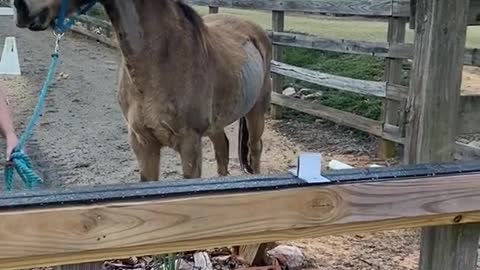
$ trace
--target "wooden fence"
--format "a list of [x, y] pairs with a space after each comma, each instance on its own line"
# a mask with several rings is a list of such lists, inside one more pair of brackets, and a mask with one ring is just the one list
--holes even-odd
[[[193, 4], [210, 6], [210, 12], [218, 12], [219, 7], [250, 8], [272, 11], [272, 40], [274, 44], [273, 78], [275, 92], [272, 97], [273, 103], [305, 112], [365, 131], [389, 141], [404, 143], [406, 147], [405, 162], [410, 163], [437, 162], [450, 160], [456, 135], [479, 132], [479, 99], [475, 96], [459, 98], [462, 64], [480, 66], [480, 57], [476, 49], [464, 49], [467, 24], [477, 26], [480, 12], [479, 0], [411, 0], [344, 0], [340, 1], [326, 0], [219, 0], [203, 1], [193, 0]], [[350, 232], [360, 229], [371, 230], [418, 226], [437, 226], [422, 229], [421, 270], [475, 270], [480, 230], [478, 225], [451, 225], [480, 221], [478, 210], [478, 174], [460, 177], [448, 177], [442, 181], [427, 179], [404, 182], [384, 181], [371, 184], [336, 185], [326, 189], [316, 188], [274, 191], [261, 194], [251, 193], [246, 196], [231, 195], [197, 196], [175, 200], [141, 200], [134, 203], [117, 203], [84, 208], [58, 207], [51, 211], [43, 209], [2, 212], [2, 228], [20, 228], [27, 226], [22, 232], [35, 232], [31, 247], [13, 249], [10, 245], [0, 253], [2, 269], [34, 262], [38, 264], [76, 262], [149, 252], [165, 252], [227, 244], [248, 244], [297, 237], [311, 237], [333, 232]], [[322, 13], [383, 17], [389, 21], [388, 40], [382, 43], [336, 40], [285, 32], [285, 13], [304, 11]], [[348, 53], [365, 54], [387, 58], [385, 81], [381, 82], [364, 81], [322, 73], [282, 63], [281, 48], [289, 46]], [[346, 91], [379, 97], [385, 100], [384, 118], [378, 121], [281, 95], [283, 75]], [[152, 222], [146, 228], [127, 230], [123, 222], [112, 222], [109, 217], [127, 222], [143, 220], [134, 216], [138, 212]], [[409, 86], [400, 84], [400, 70], [405, 59], [413, 59], [413, 70]], [[236, 224], [191, 223], [190, 214], [201, 221], [212, 220], [219, 213], [227, 213], [243, 214], [240, 220], [237, 215], [221, 220]], [[416, 29], [415, 45], [405, 43], [405, 31], [408, 20]], [[0, 238], [11, 244], [26, 237], [22, 233], [12, 234], [6, 233]], [[63, 227], [46, 221], [61, 217], [73, 219]], [[107, 237], [128, 234], [131, 243]], [[256, 209], [257, 215], [250, 215], [245, 209]], [[114, 40], [105, 38], [105, 42], [115, 46]], [[277, 202], [280, 208], [271, 208], [272, 202]], [[179, 210], [182, 218], [172, 219]], [[97, 36], [84, 29], [79, 29], [88, 35]], [[362, 192], [368, 192], [374, 195], [362, 197]], [[202, 211], [202, 204], [209, 209]], [[57, 232], [65, 232], [61, 238]], [[270, 220], [283, 221], [277, 224]], [[383, 219], [382, 212], [388, 217]]]
[[[0, 194], [0, 269], [26, 269], [34, 267], [77, 264], [86, 262], [174, 252], [179, 252], [231, 245], [244, 245], [271, 241], [317, 237], [345, 233], [366, 232], [451, 224], [476, 228], [475, 222], [480, 222], [480, 162], [466, 164], [443, 164], [345, 170], [334, 171], [323, 175], [332, 182], [322, 184], [308, 183], [290, 175], [225, 179], [209, 179], [127, 184], [111, 186], [77, 187], [64, 190], [46, 190], [26, 193]], [[470, 238], [471, 242], [478, 246], [478, 238]], [[101, 269], [97, 268], [71, 268], [76, 269]], [[477, 261], [472, 256], [469, 261]]]
[[[272, 11], [272, 26], [269, 32], [274, 48], [272, 67], [273, 90], [272, 99], [272, 115], [277, 118], [281, 118], [281, 106], [332, 121], [339, 124], [360, 130], [381, 138], [379, 154], [385, 157], [392, 157], [395, 143], [403, 144], [405, 140], [405, 126], [409, 85], [402, 85], [402, 68], [406, 60], [414, 58], [414, 44], [405, 43], [406, 28], [410, 15], [414, 12], [409, 1], [403, 0], [346, 0], [342, 1], [328, 0], [309, 1], [303, 0], [263, 1], [245, 0], [238, 1], [216, 0], [187, 0], [192, 5], [209, 6], [210, 13], [217, 13], [221, 7], [263, 10]], [[371, 42], [355, 40], [331, 39], [308, 35], [285, 32], [285, 16], [287, 12], [307, 12], [363, 16], [365, 20], [383, 18], [388, 21], [388, 32], [385, 42]], [[290, 65], [283, 63], [282, 51], [283, 47], [294, 47], [325, 51], [381, 57], [386, 59], [384, 81], [366, 81], [324, 73]], [[358, 94], [382, 98], [384, 102], [383, 112], [380, 120], [371, 119], [330, 107], [283, 95], [284, 76], [326, 87]], [[480, 96], [462, 96], [458, 122], [458, 135], [480, 133]], [[110, 24], [104, 21], [89, 17], [84, 17], [80, 20], [89, 28], [101, 28], [105, 31], [106, 37], [94, 34], [76, 26], [76, 30], [115, 47]], [[468, 22], [471, 26], [480, 24], [480, 0], [471, 0]], [[480, 51], [476, 49], [465, 49], [464, 65], [480, 66]], [[457, 151], [465, 155], [480, 157], [480, 149], [457, 142]]]

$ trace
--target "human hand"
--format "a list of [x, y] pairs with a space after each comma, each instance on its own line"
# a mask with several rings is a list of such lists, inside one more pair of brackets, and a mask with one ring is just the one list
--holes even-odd
[[13, 151], [17, 145], [18, 141], [17, 135], [13, 133], [6, 136], [6, 160], [10, 162], [10, 158]]

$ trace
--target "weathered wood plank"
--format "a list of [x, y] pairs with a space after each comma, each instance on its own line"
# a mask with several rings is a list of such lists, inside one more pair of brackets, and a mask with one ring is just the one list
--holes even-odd
[[459, 134], [469, 134], [480, 133], [480, 96], [461, 96], [460, 101], [460, 106], [459, 110], [460, 110], [458, 122], [459, 126]]
[[[260, 192], [196, 196], [173, 199], [145, 200], [66, 207], [0, 212], [0, 269], [22, 269], [40, 266], [75, 263], [131, 256], [158, 254], [223, 246], [312, 237], [344, 233], [385, 230], [431, 225], [468, 223], [480, 221], [480, 174], [375, 182], [364, 182], [320, 187], [298, 188]], [[255, 215], [250, 214], [252, 209], [256, 211]]]
[[387, 83], [387, 94], [386, 98], [389, 99], [399, 101], [403, 101], [408, 98], [409, 87], [407, 86], [389, 83]]
[[[396, 100], [384, 99], [384, 107], [382, 113], [383, 122], [387, 125], [398, 126], [403, 125], [404, 121], [401, 117], [401, 111], [405, 109], [400, 106], [405, 103]], [[405, 42], [407, 18], [392, 18], [389, 19], [387, 38], [388, 43], [402, 43]], [[398, 59], [386, 58], [385, 77], [385, 81], [389, 84], [401, 85], [403, 80], [402, 75], [403, 63], [403, 59]], [[395, 143], [389, 140], [381, 139], [379, 143], [378, 156], [383, 159], [391, 158], [395, 156]], [[386, 87], [386, 96], [390, 95], [389, 90], [392, 88]], [[400, 128], [399, 131], [404, 129]]]
[[[397, 42], [385, 43], [387, 42], [373, 42], [349, 40], [340, 40], [323, 38], [312, 35], [299, 34], [280, 32], [270, 32], [269, 34], [273, 43], [277, 45], [303, 48], [344, 53], [356, 54], [390, 58], [413, 59], [413, 44]], [[480, 66], [480, 50], [476, 48], [465, 48], [464, 64], [472, 66]]]
[[[280, 32], [284, 32], [285, 18], [285, 13], [282, 11], [272, 11], [272, 27], [273, 31]], [[278, 74], [272, 73], [272, 91], [278, 93], [282, 93], [283, 88], [284, 84], [284, 78]], [[273, 45], [273, 56], [272, 54], [273, 61], [282, 61], [283, 57], [283, 47]], [[280, 119], [282, 116], [282, 108], [274, 105], [271, 105], [271, 114], [273, 119]]]
[[377, 96], [378, 97], [386, 97], [386, 83], [382, 82], [368, 81], [355, 79], [323, 73], [278, 62], [276, 61], [272, 61], [272, 72], [278, 74], [289, 77], [305, 81], [323, 86], [360, 94]]
[[[410, 86], [408, 115], [407, 136], [405, 146], [405, 161], [410, 164], [429, 162], [440, 162], [454, 160], [455, 140], [457, 133], [460, 91], [464, 58], [469, 0], [416, 0], [415, 19], [415, 49], [413, 69]], [[463, 236], [465, 232], [463, 226], [424, 227], [422, 231], [420, 270], [475, 270], [477, 262], [476, 256], [464, 257], [477, 253], [480, 230], [476, 229], [468, 230], [468, 238]]]
[[467, 48], [465, 51], [464, 59], [464, 63], [465, 65], [476, 66], [480, 66], [480, 50], [477, 48]]
[[[477, 269], [478, 250], [479, 240], [480, 223], [474, 224], [465, 224], [453, 226], [443, 226], [432, 229], [430, 228], [423, 228], [421, 240], [424, 246], [433, 247], [439, 247], [437, 248], [430, 248], [425, 251], [424, 252], [420, 259], [420, 264], [423, 268], [421, 269], [443, 269], [456, 270]], [[449, 260], [440, 260], [437, 258], [449, 258]], [[455, 253], [451, 254], [453, 250]]]
[[[322, 38], [309, 35], [285, 33], [286, 32], [269, 32], [270, 38], [275, 39], [272, 43], [284, 46], [289, 46], [307, 48], [311, 49], [332, 51], [357, 54], [362, 54], [383, 57], [413, 59], [413, 44], [393, 43], [371, 42], [348, 40], [338, 40]], [[83, 15], [79, 17], [79, 21], [86, 24], [90, 27], [102, 27], [112, 34], [113, 30], [110, 23], [105, 21]], [[480, 66], [480, 50], [476, 48], [468, 48], [465, 50], [464, 65]], [[80, 33], [96, 39], [101, 42], [112, 47], [116, 46], [115, 41], [111, 41], [111, 37], [99, 37], [95, 34], [89, 33], [85, 30], [79, 30]], [[213, 11], [217, 7], [210, 7]]]
[[289, 97], [276, 93], [272, 93], [271, 103], [299, 111], [334, 122], [338, 124], [358, 129], [373, 135], [381, 137], [383, 133], [382, 123], [378, 121], [367, 118], [343, 111], [319, 104]]
[[211, 6], [215, 6], [231, 8], [254, 9], [266, 10], [289, 11], [304, 11], [320, 13], [345, 14], [369, 16], [392, 16], [409, 17], [409, 8], [407, 4], [408, 0], [344, 0], [340, 1], [330, 0], [319, 0], [315, 1], [309, 0], [244, 0], [240, 1], [232, 0], [187, 0], [186, 2], [194, 5]]
[[209, 13], [211, 14], [215, 14], [219, 12], [219, 7], [213, 6], [209, 6]]
[[409, 94], [409, 109], [407, 135], [409, 139], [406, 143], [406, 162], [411, 163], [449, 160], [453, 158], [453, 144], [457, 131], [456, 127], [458, 122], [460, 92], [466, 31], [465, 8], [460, 7], [468, 0], [461, 0], [447, 4], [448, 0], [437, 0], [434, 5], [428, 0], [417, 0], [417, 13], [415, 43], [415, 54]]
[[480, 1], [476, 0], [470, 0], [470, 6], [468, 10], [468, 25], [480, 25]]
[[274, 32], [270, 34], [273, 44], [278, 45], [304, 48], [311, 49], [344, 53], [358, 54], [382, 57], [389, 57], [389, 47], [388, 43], [358, 41], [350, 40], [342, 40], [322, 38], [320, 37], [308, 35], [277, 32]]
[[81, 26], [74, 25], [71, 29], [75, 32], [82, 35], [86, 36], [95, 40], [110, 47], [118, 49], [118, 43], [112, 39], [101, 35], [98, 35]]
[[113, 31], [113, 28], [110, 22], [105, 21], [97, 18], [85, 15], [82, 15], [77, 18], [77, 21], [81, 23], [86, 25], [88, 27], [100, 27], [109, 31]]

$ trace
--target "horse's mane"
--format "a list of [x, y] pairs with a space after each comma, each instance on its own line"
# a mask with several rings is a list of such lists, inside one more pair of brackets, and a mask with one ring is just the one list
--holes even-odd
[[182, 12], [186, 19], [190, 22], [197, 37], [201, 43], [204, 48], [206, 49], [206, 42], [204, 34], [205, 28], [205, 26], [202, 17], [189, 5], [183, 2], [183, 0], [179, 0], [175, 1], [178, 7]]
[[203, 20], [199, 14], [190, 6], [182, 1], [183, 0], [177, 0], [176, 3], [187, 19], [195, 28], [199, 28], [203, 26]]

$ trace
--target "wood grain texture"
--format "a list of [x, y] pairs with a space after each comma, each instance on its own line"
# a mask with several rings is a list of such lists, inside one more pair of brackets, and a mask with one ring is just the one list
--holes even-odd
[[149, 201], [125, 202], [61, 208], [49, 208], [20, 211], [0, 212], [0, 269], [26, 268], [40, 266], [78, 263], [116, 258], [202, 249], [212, 247], [259, 243], [271, 241], [322, 236], [335, 234], [384, 230], [431, 225], [468, 223], [480, 221], [480, 174], [458, 176], [334, 185], [319, 187], [287, 189], [276, 191], [199, 196]]
[[460, 101], [460, 108], [459, 119], [458, 121], [459, 125], [458, 134], [469, 134], [480, 133], [480, 96], [461, 96]]
[[[270, 34], [273, 44], [277, 45], [303, 48], [344, 53], [358, 54], [382, 57], [386, 57], [389, 56], [389, 47], [388, 43], [358, 41], [350, 40], [328, 39], [310, 35], [274, 32]], [[396, 56], [400, 56], [398, 53]]]
[[213, 6], [209, 6], [209, 13], [211, 14], [215, 14], [219, 12], [219, 7]]
[[293, 78], [328, 87], [360, 94], [377, 96], [378, 97], [386, 97], [386, 83], [382, 82], [368, 81], [355, 79], [323, 73], [278, 62], [276, 61], [272, 61], [272, 72], [278, 74]]
[[[469, 0], [459, 0], [455, 1], [443, 0], [416, 0], [415, 19], [415, 49], [413, 69], [410, 86], [409, 99], [409, 110], [407, 130], [407, 138], [405, 146], [405, 161], [411, 164], [427, 162], [441, 162], [453, 160], [455, 147], [455, 139], [458, 132], [458, 120], [460, 92], [464, 58]], [[420, 252], [420, 270], [476, 270], [477, 256], [471, 256], [477, 252], [480, 227], [468, 228], [461, 226], [438, 226], [423, 228]]]
[[369, 16], [392, 16], [409, 17], [408, 0], [344, 0], [340, 1], [330, 0], [244, 0], [240, 1], [232, 0], [188, 0], [185, 2], [195, 5], [217, 6], [222, 7], [234, 8], [267, 10], [288, 11], [302, 11], [337, 14], [345, 14]]
[[[281, 11], [272, 11], [272, 30], [278, 32], [284, 32], [285, 22], [285, 12]], [[279, 74], [272, 73], [272, 91], [276, 93], [282, 93], [284, 85], [284, 80], [283, 76], [277, 75]], [[281, 46], [277, 46], [273, 45], [273, 53], [272, 57], [273, 61], [277, 61], [281, 62], [283, 59], [283, 49]], [[271, 114], [273, 119], [280, 119], [282, 116], [282, 108], [278, 106], [272, 105], [271, 108]]]
[[[385, 124], [399, 127], [399, 126], [404, 124], [404, 119], [401, 119], [401, 111], [405, 109], [401, 105], [406, 103], [394, 100], [385, 99], [383, 102], [384, 106], [382, 112], [382, 118]], [[392, 18], [389, 19], [387, 37], [387, 41], [390, 43], [403, 43], [405, 40], [407, 18]], [[403, 65], [403, 59], [399, 59], [387, 58], [386, 60], [385, 73], [384, 78], [387, 84], [391, 84], [402, 85], [403, 81], [402, 73]], [[386, 159], [393, 158], [396, 154], [395, 147], [395, 143], [385, 139], [381, 139], [379, 143], [377, 154], [381, 159]], [[386, 87], [386, 97], [391, 94], [387, 92], [392, 88]]]
[[452, 270], [477, 270], [478, 251], [480, 231], [480, 223], [468, 224], [443, 226], [422, 228], [422, 235], [421, 239], [422, 245], [422, 255], [420, 259], [420, 269], [428, 270], [432, 269], [439, 270], [445, 269]]
[[466, 4], [466, 0], [456, 1], [455, 5], [447, 3], [454, 3], [447, 0], [439, 0], [432, 4], [426, 0], [418, 0], [417, 3], [415, 39], [415, 53], [410, 87], [407, 122], [408, 120], [405, 162], [412, 164], [426, 162], [438, 162], [452, 160], [453, 156], [455, 136], [457, 135], [460, 91], [462, 74], [466, 32], [466, 20], [465, 7], [459, 7]]
[[[227, 7], [232, 8], [270, 10], [285, 11], [310, 12], [336, 14], [343, 14], [364, 16], [387, 17], [397, 17], [411, 18], [415, 17], [414, 11], [411, 11], [410, 0], [344, 0], [340, 1], [330, 0], [244, 0], [240, 1], [234, 0], [187, 0], [186, 2], [193, 5]], [[468, 25], [480, 25], [480, 2], [477, 0], [471, 0], [469, 11], [467, 18]], [[410, 25], [414, 26], [415, 22]], [[416, 0], [412, 0], [414, 4]]]
[[319, 104], [314, 103], [307, 101], [285, 96], [277, 93], [272, 93], [272, 103], [312, 115], [318, 117], [334, 122], [338, 124], [350, 127], [367, 132], [368, 133], [377, 136], [382, 136], [382, 122], [367, 118], [343, 111]]
[[75, 25], [71, 27], [72, 31], [82, 35], [86, 36], [104, 44], [110, 47], [118, 49], [118, 43], [111, 38], [99, 35], [96, 34], [81, 26]]
[[464, 63], [465, 65], [476, 66], [480, 66], [480, 50], [477, 48], [467, 48], [465, 51], [464, 59]]
[[[333, 51], [356, 54], [362, 54], [383, 57], [409, 59], [413, 59], [413, 44], [397, 43], [370, 42], [349, 40], [339, 40], [322, 38], [314, 36], [299, 34], [294, 34], [282, 32], [271, 32], [270, 30], [269, 34], [274, 44], [285, 46], [308, 48], [312, 49]], [[100, 42], [112, 47], [117, 47], [116, 41], [112, 41], [113, 31], [111, 24], [108, 22], [84, 15], [81, 15], [78, 20], [88, 26], [86, 29], [76, 26], [74, 30], [89, 37], [96, 39]], [[472, 66], [480, 66], [480, 50], [476, 48], [465, 48], [464, 64]], [[99, 36], [88, 31], [89, 27], [100, 27], [107, 30], [110, 36], [104, 37]], [[218, 11], [218, 7], [209, 7], [211, 11]]]
[[467, 21], [468, 19], [468, 25], [480, 25], [480, 1], [478, 0], [470, 0], [470, 5], [468, 11], [468, 16]]

